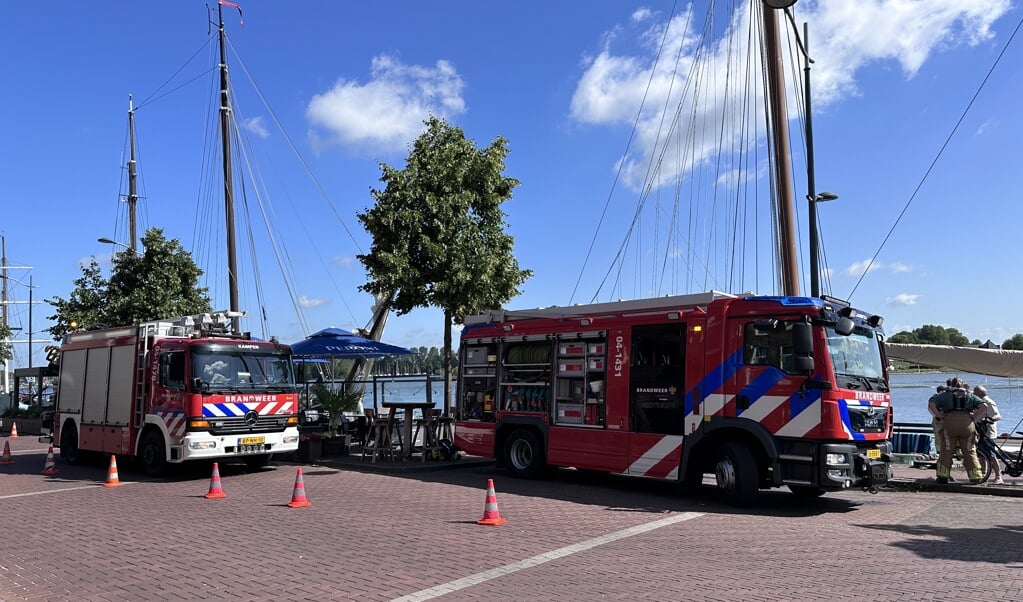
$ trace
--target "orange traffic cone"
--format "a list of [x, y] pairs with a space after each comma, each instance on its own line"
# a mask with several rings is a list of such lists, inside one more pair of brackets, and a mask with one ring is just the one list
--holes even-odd
[[483, 518], [477, 521], [477, 524], [486, 525], [497, 526], [505, 524], [507, 520], [500, 516], [494, 487], [492, 479], [488, 479], [488, 485], [485, 503], [485, 508]]
[[108, 475], [103, 487], [110, 487], [119, 486], [122, 484], [119, 480], [116, 462], [116, 456], [111, 454], [111, 459], [108, 471]]
[[5, 441], [3, 452], [1, 457], [0, 455], [0, 464], [12, 464], [13, 462], [9, 445], [9, 442]]
[[9, 436], [11, 438], [17, 438], [18, 436], [17, 430], [15, 422], [12, 422], [11, 430]]
[[309, 507], [312, 505], [306, 497], [303, 478], [302, 475], [302, 470], [299, 466], [297, 473], [292, 499], [288, 504], [288, 506], [294, 508], [305, 507]]
[[49, 446], [48, 453], [44, 465], [43, 469], [41, 474], [48, 475], [56, 474], [58, 471], [56, 467], [53, 452], [53, 447]]
[[219, 472], [218, 463], [214, 461], [209, 491], [205, 496], [206, 499], [218, 499], [227, 497], [221, 486], [221, 481]]

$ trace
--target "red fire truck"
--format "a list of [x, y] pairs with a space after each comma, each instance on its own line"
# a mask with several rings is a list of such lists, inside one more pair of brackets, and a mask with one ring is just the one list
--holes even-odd
[[855, 486], [875, 491], [890, 477], [892, 414], [880, 316], [864, 313], [834, 298], [739, 296], [713, 292], [699, 294], [518, 311], [498, 310], [466, 318], [461, 340], [455, 444], [466, 453], [496, 458], [516, 476], [537, 477], [547, 466], [570, 467], [670, 480], [692, 487], [701, 486], [705, 474], [713, 474], [718, 490], [733, 504], [750, 503], [761, 488], [786, 486], [799, 495], [813, 496]]
[[66, 335], [59, 352], [59, 379], [52, 440], [59, 446], [61, 456], [74, 464], [88, 451], [138, 457], [147, 473], [158, 474], [167, 464], [196, 460], [237, 458], [253, 466], [266, 466], [273, 453], [295, 451], [298, 446], [298, 398], [290, 348], [275, 341], [265, 342], [231, 330], [230, 319], [245, 312], [221, 312], [141, 323], [135, 326], [76, 332]]

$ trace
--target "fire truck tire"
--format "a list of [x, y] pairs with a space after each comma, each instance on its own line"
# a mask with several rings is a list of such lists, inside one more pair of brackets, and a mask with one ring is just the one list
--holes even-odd
[[81, 463], [83, 455], [78, 445], [78, 436], [77, 431], [71, 422], [67, 422], [61, 430], [60, 447], [60, 454], [63, 459], [72, 465]]
[[715, 478], [718, 491], [725, 499], [729, 503], [736, 506], [745, 506], [751, 504], [756, 498], [758, 491], [758, 480], [756, 460], [749, 448], [740, 443], [731, 442], [723, 444], [720, 448], [719, 456], [715, 468]]
[[532, 431], [521, 429], [511, 433], [506, 442], [505, 449], [505, 464], [514, 476], [524, 478], [537, 478], [546, 470], [545, 454], [538, 438]]
[[154, 431], [150, 431], [143, 439], [140, 450], [139, 459], [143, 469], [146, 474], [152, 476], [157, 476], [163, 473], [166, 467], [166, 455], [164, 443], [162, 435], [158, 432]]

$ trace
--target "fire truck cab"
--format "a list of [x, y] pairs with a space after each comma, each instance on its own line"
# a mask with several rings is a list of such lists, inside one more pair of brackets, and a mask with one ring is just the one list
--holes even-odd
[[787, 486], [797, 494], [813, 496], [850, 487], [876, 488], [888, 480], [892, 418], [880, 318], [831, 298], [736, 296], [712, 291], [700, 294], [520, 311], [496, 311], [466, 318], [460, 346], [456, 446], [469, 454], [493, 457], [518, 476], [537, 477], [549, 466], [574, 467], [699, 485], [711, 474], [717, 488], [731, 503], [748, 504], [761, 488]]

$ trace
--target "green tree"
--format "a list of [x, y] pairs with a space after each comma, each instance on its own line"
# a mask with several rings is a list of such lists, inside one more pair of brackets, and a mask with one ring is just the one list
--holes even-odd
[[95, 258], [82, 268], [83, 275], [74, 281], [74, 288], [67, 299], [56, 296], [47, 301], [56, 309], [55, 315], [49, 317], [55, 324], [48, 331], [58, 340], [72, 329], [72, 323], [79, 328], [127, 325], [155, 319], [208, 312], [212, 309], [207, 290], [197, 285], [202, 272], [177, 239], [167, 240], [160, 228], [150, 228], [141, 240], [145, 252], [141, 254], [126, 250], [114, 254], [110, 279], [105, 279]]
[[902, 331], [891, 336], [888, 341], [892, 343], [913, 344], [919, 343], [913, 333], [908, 331]]
[[1015, 334], [1010, 338], [1006, 340], [1002, 343], [1001, 348], [1007, 350], [1023, 350], [1023, 334]]
[[8, 342], [12, 336], [12, 332], [9, 327], [5, 324], [0, 323], [0, 361], [7, 362], [13, 359], [12, 344]]
[[400, 316], [417, 307], [436, 306], [445, 312], [443, 360], [445, 382], [444, 409], [448, 412], [451, 353], [451, 327], [469, 314], [500, 307], [519, 293], [518, 288], [532, 274], [530, 270], [521, 270], [512, 252], [514, 238], [507, 234], [502, 203], [510, 199], [518, 181], [503, 175], [508, 142], [500, 136], [484, 149], [478, 149], [473, 141], [466, 139], [462, 130], [432, 116], [424, 122], [428, 128], [414, 143], [402, 171], [381, 163], [383, 190], [371, 190], [376, 206], [357, 216], [374, 240], [369, 254], [357, 256], [368, 272], [369, 281], [360, 287], [363, 291], [392, 298], [392, 306]]

